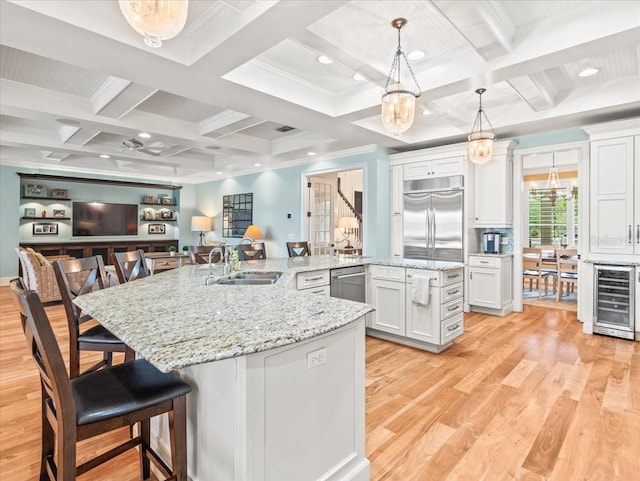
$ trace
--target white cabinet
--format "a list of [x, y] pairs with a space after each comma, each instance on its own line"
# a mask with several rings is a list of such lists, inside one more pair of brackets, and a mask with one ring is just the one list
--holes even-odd
[[[444, 271], [432, 271], [421, 269], [406, 269], [406, 281], [405, 283], [405, 268], [369, 265], [369, 290], [367, 302], [374, 305], [376, 309], [368, 326], [368, 334], [434, 352], [439, 352], [447, 347], [453, 339], [464, 332], [463, 313], [463, 268]], [[424, 297], [424, 288], [430, 293]], [[414, 285], [417, 290], [414, 295]]]
[[405, 268], [370, 265], [369, 270], [369, 285], [367, 302], [375, 306], [376, 310], [370, 315], [370, 328], [400, 336], [405, 336]]
[[297, 290], [303, 290], [309, 293], [330, 296], [330, 273], [328, 269], [323, 270], [298, 273], [296, 277], [296, 286]]
[[391, 256], [395, 258], [403, 258], [403, 165], [396, 165], [391, 168], [391, 245]]
[[475, 256], [469, 255], [469, 267], [468, 302], [472, 310], [494, 314], [504, 315], [512, 310], [513, 287], [512, 282], [513, 260], [511, 256], [503, 257]]
[[513, 187], [513, 150], [515, 145], [512, 141], [501, 144], [496, 144], [492, 160], [483, 165], [474, 165], [473, 198], [473, 211], [474, 227], [481, 228], [512, 227], [513, 223], [513, 201], [512, 197]]
[[590, 174], [590, 253], [609, 254], [640, 255], [640, 166], [636, 165], [640, 160], [640, 136], [629, 136], [617, 138], [591, 142]]
[[436, 177], [456, 175], [463, 175], [464, 158], [460, 156], [451, 157], [411, 163], [404, 165], [404, 180], [415, 180], [424, 179], [432, 177]]

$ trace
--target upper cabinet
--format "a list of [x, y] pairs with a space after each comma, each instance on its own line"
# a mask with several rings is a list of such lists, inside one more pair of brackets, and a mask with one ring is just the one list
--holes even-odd
[[495, 143], [493, 159], [483, 165], [474, 165], [473, 197], [474, 201], [472, 206], [473, 212], [474, 228], [508, 228], [513, 226], [513, 205], [512, 201], [513, 183], [513, 151], [516, 145], [513, 141]]
[[590, 251], [594, 253], [609, 254], [640, 255], [640, 166], [636, 165], [640, 162], [640, 135], [598, 140], [591, 142], [590, 168]]
[[410, 163], [404, 165], [404, 180], [417, 180], [435, 177], [439, 177], [463, 174], [463, 156], [454, 156], [456, 157], [443, 158], [426, 161]]

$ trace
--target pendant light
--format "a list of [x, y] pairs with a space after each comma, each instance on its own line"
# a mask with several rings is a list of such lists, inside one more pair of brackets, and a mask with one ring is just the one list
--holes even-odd
[[[490, 122], [485, 113], [482, 106], [481, 95], [487, 91], [483, 88], [480, 88], [475, 91], [479, 96], [479, 109], [473, 124], [472, 130], [468, 138], [468, 158], [474, 163], [480, 165], [487, 163], [491, 158], [493, 154], [494, 142], [496, 137]], [[483, 129], [483, 115], [490, 130]]]
[[[398, 32], [398, 44], [387, 80], [386, 79], [385, 91], [382, 97], [381, 113], [383, 126], [390, 132], [397, 135], [409, 129], [413, 123], [414, 119], [416, 98], [421, 95], [421, 90], [406, 56], [401, 48], [401, 43], [400, 39], [401, 29], [407, 24], [407, 20], [403, 18], [396, 18], [391, 23], [392, 27], [396, 28]], [[405, 85], [401, 83], [401, 58], [403, 59], [412, 78], [415, 85], [415, 90], [409, 90]]]
[[181, 32], [186, 23], [188, 8], [188, 0], [119, 0], [120, 9], [126, 20], [135, 31], [144, 36], [144, 42], [148, 47], [158, 48], [162, 46], [162, 41], [173, 38]]

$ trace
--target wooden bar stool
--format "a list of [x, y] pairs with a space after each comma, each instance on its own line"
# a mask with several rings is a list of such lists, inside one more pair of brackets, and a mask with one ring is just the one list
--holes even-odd
[[293, 257], [310, 256], [311, 254], [309, 243], [305, 241], [300, 241], [298, 242], [286, 242], [287, 249], [289, 257]]
[[119, 281], [121, 284], [141, 278], [148, 277], [150, 272], [145, 259], [144, 253], [141, 249], [135, 250], [137, 251], [114, 252], [115, 266]]
[[[208, 264], [208, 258], [210, 251], [217, 247], [222, 250], [224, 255], [224, 246], [216, 246], [212, 245], [210, 246], [189, 246], [189, 253], [192, 264]], [[215, 252], [212, 257], [212, 262], [217, 263], [223, 261], [223, 256], [221, 256], [219, 252]]]
[[257, 260], [266, 259], [266, 249], [264, 243], [255, 242], [250, 244], [242, 244], [238, 245], [238, 253], [241, 261]]
[[[109, 285], [102, 257], [98, 255], [89, 258], [62, 260], [54, 261], [53, 266], [66, 314], [68, 323], [70, 350], [69, 359], [69, 375], [73, 379], [84, 373], [93, 371], [106, 366], [112, 366], [112, 352], [125, 352], [125, 361], [132, 361], [135, 357], [134, 351], [105, 328], [98, 324], [82, 331], [80, 329], [81, 325], [93, 320], [91, 316], [84, 314], [80, 308], [72, 302], [78, 296], [99, 289], [104, 289]], [[103, 360], [94, 365], [82, 373], [80, 371], [80, 351], [100, 351], [104, 353]]]
[[[150, 459], [170, 480], [187, 481], [186, 412], [186, 395], [192, 388], [174, 374], [162, 373], [149, 363], [141, 359], [89, 373], [72, 380], [68, 376], [63, 358], [47, 316], [36, 292], [24, 290], [20, 279], [13, 279], [10, 286], [20, 312], [23, 329], [28, 345], [40, 374], [41, 385], [42, 445], [39, 480], [75, 481], [76, 477], [140, 444], [141, 473], [144, 480], [150, 476]], [[76, 467], [76, 442], [140, 422], [140, 434], [80, 465]], [[150, 417], [168, 412], [171, 444], [171, 469], [167, 466], [150, 446]]]

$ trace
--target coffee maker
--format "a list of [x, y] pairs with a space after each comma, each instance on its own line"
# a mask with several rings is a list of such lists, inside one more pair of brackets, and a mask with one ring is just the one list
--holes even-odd
[[498, 254], [500, 251], [501, 234], [497, 232], [487, 232], [482, 234], [482, 238], [483, 252], [490, 254]]

